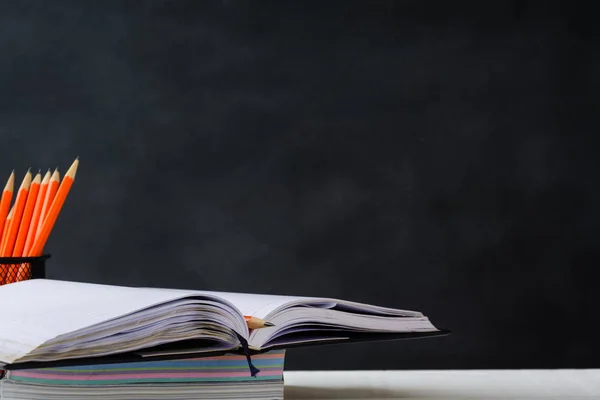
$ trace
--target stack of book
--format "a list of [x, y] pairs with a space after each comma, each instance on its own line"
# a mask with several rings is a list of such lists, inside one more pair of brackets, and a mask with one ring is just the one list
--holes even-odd
[[230, 354], [222, 356], [160, 361], [154, 361], [46, 368], [37, 368], [9, 371], [6, 378], [0, 384], [0, 394], [2, 399], [58, 400], [101, 399], [145, 399], [149, 400], [180, 399], [283, 399], [283, 371], [285, 350], [277, 350], [254, 356], [251, 361], [261, 371], [255, 378], [249, 375], [246, 357], [242, 355]]
[[[1, 399], [207, 399], [282, 399], [285, 349], [310, 345], [437, 336], [448, 333], [438, 329], [420, 312], [388, 308], [337, 299], [117, 286], [39, 279], [33, 279], [0, 286], [0, 300], [3, 310], [0, 326], [0, 367], [8, 371], [0, 384]], [[260, 329], [250, 329], [248, 318], [269, 322]]]

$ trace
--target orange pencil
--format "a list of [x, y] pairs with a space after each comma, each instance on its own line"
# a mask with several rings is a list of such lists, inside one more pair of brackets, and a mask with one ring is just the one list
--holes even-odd
[[10, 175], [2, 194], [0, 202], [0, 244], [2, 243], [2, 239], [4, 236], [3, 231], [4, 233], [5, 222], [7, 218], [11, 204], [14, 188], [14, 170]]
[[0, 251], [0, 256], [5, 257], [11, 257], [17, 237], [17, 235], [20, 225], [21, 220], [26, 204], [32, 177], [30, 170], [28, 170], [20, 187], [15, 201], [13, 217], [10, 223], [6, 235], [6, 239], [3, 243], [2, 248]]
[[[23, 213], [12, 255], [14, 257], [19, 257], [23, 256], [23, 251], [31, 223], [31, 221], [40, 188], [41, 174], [38, 172], [31, 183], [27, 200]], [[25, 269], [25, 264], [21, 264], [18, 268], [14, 267], [16, 269], [15, 273], [5, 278], [5, 284], [16, 282], [21, 277], [20, 273]]]
[[251, 316], [244, 316], [244, 318], [247, 324], [249, 329], [260, 329], [262, 328], [275, 326], [273, 323], [265, 321], [259, 318]]
[[2, 235], [3, 239], [1, 244], [0, 242], [0, 250], [5, 240], [7, 235], [6, 234], [10, 225], [14, 211], [14, 206], [13, 206], [10, 211], [6, 219], [6, 222], [3, 229]]
[[[6, 219], [6, 222], [3, 229], [2, 236], [6, 238], [6, 233], [11, 222], [14, 209], [14, 206], [10, 211]], [[0, 285], [4, 284], [4, 276], [3, 276], [6, 271], [5, 271], [9, 266], [7, 265], [3, 265], [5, 266], [0, 266]]]
[[26, 204], [24, 209], [12, 255], [14, 257], [19, 257], [23, 256], [23, 251], [29, 230], [34, 210], [35, 204], [36, 204], [41, 183], [41, 174], [38, 172], [32, 181], [30, 186]]
[[31, 221], [27, 235], [27, 237], [23, 251], [23, 255], [28, 254], [32, 246], [35, 239], [38, 228], [38, 225], [42, 211], [45, 199], [46, 199], [46, 194], [51, 176], [51, 172], [52, 171], [48, 170], [43, 179], [40, 186], [39, 193], [37, 197]]
[[[13, 209], [14, 212], [11, 219], [3, 241], [1, 250], [0, 251], [0, 257], [11, 257], [14, 247], [20, 225], [22, 215], [26, 204], [32, 177], [30, 171], [28, 170], [18, 192]], [[0, 273], [0, 283], [4, 283], [6, 275], [8, 271], [5, 267]]]
[[[53, 201], [58, 189], [60, 182], [60, 175], [57, 168], [51, 176], [46, 193], [39, 219], [35, 237], [32, 239], [34, 243], [37, 238], [41, 230], [44, 220]], [[28, 252], [24, 254], [29, 254], [29, 250]], [[32, 243], [30, 247], [34, 245]]]
[[78, 158], [77, 158], [66, 173], [64, 178], [60, 185], [55, 197], [44, 219], [42, 227], [30, 251], [29, 256], [41, 256], [47, 240], [70, 190], [75, 178], [79, 162]]

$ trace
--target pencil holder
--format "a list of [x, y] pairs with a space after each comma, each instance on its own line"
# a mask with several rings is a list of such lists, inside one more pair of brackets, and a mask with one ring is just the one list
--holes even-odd
[[45, 263], [48, 258], [50, 258], [50, 254], [37, 257], [0, 257], [0, 285], [8, 284], [30, 279], [45, 278]]

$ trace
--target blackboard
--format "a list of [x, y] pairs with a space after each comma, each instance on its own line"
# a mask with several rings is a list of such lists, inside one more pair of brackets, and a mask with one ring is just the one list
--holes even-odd
[[600, 348], [593, 328], [599, 323], [597, 286], [599, 213], [598, 166], [594, 137], [598, 130], [598, 30], [592, 12], [576, 2], [440, 2], [404, 1], [253, 2], [247, 1], [61, 1], [13, 1], [0, 3], [0, 171], [7, 176], [13, 168], [21, 179], [27, 168], [59, 168], [63, 173], [77, 155], [81, 161], [77, 179], [46, 248], [52, 255], [47, 271], [50, 278], [102, 283], [337, 297], [424, 312], [439, 326], [454, 331], [445, 338], [290, 351], [287, 369], [473, 368], [539, 368], [596, 366]]

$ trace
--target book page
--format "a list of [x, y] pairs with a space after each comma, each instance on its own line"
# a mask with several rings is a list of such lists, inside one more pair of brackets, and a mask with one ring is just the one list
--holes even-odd
[[318, 307], [323, 307], [328, 308], [333, 307], [335, 303], [326, 299], [313, 299], [301, 297], [277, 295], [268, 295], [243, 293], [217, 292], [203, 291], [202, 293], [209, 294], [223, 298], [236, 306], [241, 311], [243, 315], [252, 316], [265, 319], [273, 310], [281, 309], [294, 304], [309, 304]]
[[83, 283], [36, 279], [0, 286], [0, 306], [2, 310], [2, 317], [0, 325], [0, 363], [8, 364], [14, 362], [50, 339], [101, 323], [159, 304], [181, 298], [194, 293], [182, 291], [177, 292], [157, 290], [142, 290], [135, 288]]
[[327, 298], [275, 295], [222, 292], [201, 291], [200, 293], [208, 294], [225, 299], [234, 305], [241, 311], [243, 315], [254, 316], [262, 319], [267, 318], [284, 309], [296, 306], [306, 306], [316, 308], [336, 309], [350, 313], [400, 317], [423, 317], [422, 312], [383, 307], [344, 300]]

